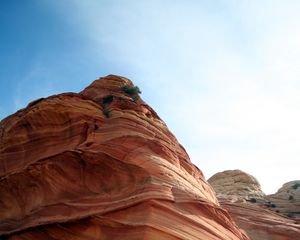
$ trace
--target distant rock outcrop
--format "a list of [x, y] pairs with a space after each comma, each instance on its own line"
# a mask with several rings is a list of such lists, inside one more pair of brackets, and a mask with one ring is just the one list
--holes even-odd
[[[300, 185], [298, 186], [299, 181], [290, 182], [286, 184], [275, 194], [266, 196], [261, 190], [258, 181], [252, 176], [239, 170], [228, 170], [214, 175], [207, 181], [212, 185], [215, 190], [221, 206], [227, 209], [238, 225], [245, 230], [249, 237], [253, 240], [297, 240], [300, 236], [300, 222], [298, 216], [300, 209], [299, 201]], [[292, 198], [288, 196], [293, 196]]]
[[280, 213], [285, 215], [292, 219], [296, 219], [300, 220], [300, 180], [296, 181], [293, 181], [286, 183], [274, 194], [269, 195], [265, 198], [267, 199], [275, 204], [276, 204], [276, 208]]
[[212, 186], [217, 194], [218, 195], [223, 195], [236, 197], [246, 199], [253, 197], [260, 198], [264, 197], [266, 195], [262, 191], [259, 183], [256, 178], [239, 170], [228, 170], [216, 174], [211, 177], [208, 181]]
[[130, 80], [119, 76], [110, 75], [94, 82], [79, 94], [71, 93], [56, 95], [30, 103], [27, 107], [1, 121], [0, 131], [0, 233], [5, 239], [16, 240], [32, 239], [36, 240], [43, 239], [92, 240], [90, 239], [129, 240], [149, 239], [170, 240], [180, 239], [197, 240], [201, 239], [210, 240], [244, 240], [249, 239], [237, 226], [227, 212], [219, 204], [209, 184], [205, 180], [200, 170], [192, 164], [186, 152], [152, 108], [147, 105], [138, 95], [139, 91]]

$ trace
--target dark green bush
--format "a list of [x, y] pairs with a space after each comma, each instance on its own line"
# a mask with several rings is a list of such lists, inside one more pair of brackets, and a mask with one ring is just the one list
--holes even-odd
[[103, 98], [103, 104], [108, 104], [112, 102], [113, 100], [113, 96], [110, 95]]
[[291, 218], [295, 215], [291, 212], [290, 212], [286, 215], [290, 218]]
[[293, 200], [294, 198], [291, 194], [289, 197], [289, 200]]
[[103, 113], [106, 118], [109, 118], [110, 116], [110, 110], [106, 109], [103, 109]]
[[300, 188], [300, 183], [297, 182], [293, 184], [292, 187], [292, 188], [296, 190], [299, 186]]
[[126, 93], [130, 95], [134, 100], [137, 100], [139, 96], [139, 95], [141, 92], [138, 86], [130, 86], [126, 85], [122, 87], [122, 90]]
[[250, 198], [250, 202], [255, 203], [258, 201], [254, 198]]
[[272, 203], [271, 201], [267, 201], [265, 204], [265, 206], [269, 207], [276, 208], [276, 204]]

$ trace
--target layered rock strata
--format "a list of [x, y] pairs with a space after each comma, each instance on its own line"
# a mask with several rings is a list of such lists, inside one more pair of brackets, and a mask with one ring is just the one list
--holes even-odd
[[217, 195], [221, 196], [223, 195], [227, 196], [231, 196], [241, 198], [249, 198], [253, 197], [260, 198], [264, 197], [265, 195], [262, 191], [259, 183], [256, 178], [249, 174], [247, 174], [240, 170], [229, 170], [217, 173], [211, 177], [208, 181], [214, 189]]
[[27, 107], [1, 121], [0, 129], [0, 235], [7, 239], [62, 239], [75, 240], [107, 239], [114, 240], [164, 239], [215, 240], [220, 239], [233, 240], [249, 238], [235, 224], [227, 212], [219, 204], [212, 189], [205, 180], [200, 170], [192, 164], [186, 152], [152, 108], [142, 101], [130, 80], [119, 76], [110, 75], [94, 82], [79, 94], [71, 93], [56, 95], [30, 103]]
[[276, 206], [276, 210], [292, 219], [296, 219], [300, 220], [300, 180], [296, 180], [298, 181], [293, 181], [286, 183], [274, 194], [269, 195], [267, 196], [267, 200], [275, 204]]
[[[261, 190], [260, 185], [254, 177], [240, 170], [229, 170], [213, 175], [208, 181], [214, 188], [221, 206], [228, 210], [228, 211], [240, 228], [242, 228], [252, 240], [294, 240], [299, 239], [300, 233], [300, 221], [297, 219], [296, 214], [292, 216], [288, 215], [287, 212], [297, 212], [300, 210], [298, 201], [299, 197], [295, 182], [296, 183], [300, 181], [291, 182], [283, 186], [276, 194], [267, 196]], [[288, 200], [290, 195], [296, 197], [291, 200]], [[290, 201], [289, 204], [285, 202]]]
[[234, 202], [223, 199], [222, 201], [220, 198], [220, 203], [222, 207], [226, 208], [240, 228], [242, 228], [252, 240], [295, 240], [299, 239], [300, 233], [300, 222], [296, 220], [287, 217], [277, 212], [258, 203], [242, 202]]

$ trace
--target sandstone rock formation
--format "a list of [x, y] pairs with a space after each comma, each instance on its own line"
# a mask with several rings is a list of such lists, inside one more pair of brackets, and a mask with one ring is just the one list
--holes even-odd
[[281, 214], [264, 207], [258, 203], [240, 202], [233, 202], [223, 199], [219, 201], [223, 207], [227, 209], [239, 227], [246, 231], [247, 235], [253, 240], [295, 240], [299, 239], [300, 233], [300, 222], [293, 219], [288, 218]]
[[285, 215], [289, 217], [289, 218], [296, 219], [300, 220], [300, 180], [296, 181], [292, 181], [284, 184], [277, 192], [277, 193], [269, 195], [266, 197], [268, 201], [272, 202], [276, 204], [276, 208], [280, 213]]
[[[266, 196], [261, 190], [258, 181], [252, 176], [239, 170], [229, 170], [224, 172], [216, 174], [207, 180], [213, 187], [215, 190], [220, 203], [228, 211], [240, 228], [246, 231], [247, 235], [253, 240], [297, 240], [300, 236], [300, 221], [296, 219], [296, 212], [300, 212], [299, 203], [299, 191], [294, 182], [286, 183], [275, 195]], [[293, 216], [287, 216], [287, 212], [291, 212], [295, 213]], [[293, 200], [289, 200], [289, 195], [293, 195], [295, 197]]]
[[226, 196], [230, 195], [235, 196], [239, 198], [248, 198], [255, 197], [260, 198], [265, 196], [261, 189], [260, 185], [256, 178], [239, 170], [226, 170], [228, 171], [221, 172], [214, 175], [208, 180], [218, 195], [226, 195]]
[[200, 170], [192, 164], [186, 152], [152, 108], [142, 101], [130, 80], [116, 76], [110, 75], [94, 82], [79, 94], [71, 93], [56, 95], [30, 103], [27, 107], [1, 121], [0, 128], [0, 235], [6, 239], [48, 239], [87, 240], [96, 239], [125, 240], [152, 239], [169, 240], [182, 239], [197, 240], [201, 239], [210, 240], [224, 239], [228, 240], [247, 239], [249, 238], [237, 227], [227, 212], [220, 206], [209, 184], [205, 180]]

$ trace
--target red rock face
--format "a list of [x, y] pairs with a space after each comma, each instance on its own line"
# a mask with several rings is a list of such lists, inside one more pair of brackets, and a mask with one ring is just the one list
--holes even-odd
[[184, 149], [170, 132], [165, 124], [149, 106], [141, 100], [137, 94], [124, 90], [124, 86], [133, 86], [131, 81], [125, 78], [111, 75], [94, 82], [80, 94], [61, 94], [36, 101], [1, 122], [0, 129], [0, 220], [0, 234], [9, 239], [118, 239], [169, 239], [206, 239], [248, 239], [244, 233], [238, 228], [224, 209], [220, 207], [212, 190], [205, 180], [200, 170], [193, 165]]

